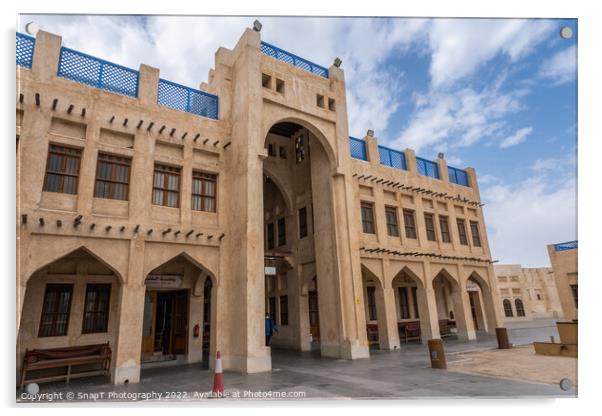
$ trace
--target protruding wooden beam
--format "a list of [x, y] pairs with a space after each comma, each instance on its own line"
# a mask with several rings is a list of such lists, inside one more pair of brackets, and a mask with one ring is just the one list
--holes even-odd
[[44, 226], [45, 225], [45, 221], [43, 217], [40, 217], [38, 220], [40, 226]]
[[58, 99], [56, 98], [53, 99], [52, 110], [55, 111], [58, 103]]
[[170, 133], [170, 137], [173, 137], [174, 133], [175, 135], [176, 129], [177, 128], [172, 128], [171, 132]]
[[203, 142], [203, 144], [206, 144], [209, 140], [209, 138], [206, 138]]
[[227, 142], [223, 147], [224, 149], [228, 148], [231, 144], [231, 141]]
[[27, 224], [28, 216], [27, 214], [22, 214], [21, 217], [22, 224], [25, 225]]
[[105, 227], [105, 229], [107, 232], [111, 230], [112, 226], [110, 225], [109, 225]]
[[25, 94], [21, 93], [19, 95], [19, 103], [21, 103], [22, 104], [24, 100], [24, 95]]
[[123, 225], [120, 229], [120, 233], [121, 232], [125, 231], [126, 227], [124, 226]]
[[144, 122], [144, 120], [140, 120], [136, 128], [139, 129], [140, 129], [142, 125]]
[[113, 123], [113, 122], [115, 118], [114, 114], [110, 119], [109, 122], [112, 123]]
[[82, 108], [81, 115], [81, 117], [85, 117], [86, 115], [86, 108]]
[[178, 230], [174, 232], [174, 236], [176, 236], [177, 237], [181, 232], [182, 231]]
[[185, 132], [182, 136], [182, 140], [184, 140], [186, 137], [188, 133], [189, 132]]
[[56, 220], [56, 223], [57, 227], [61, 227], [62, 225], [62, 220], [58, 219], [60, 220]]
[[93, 230], [95, 228], [96, 224], [94, 223], [93, 222], [90, 226], [90, 230]]
[[205, 233], [200, 232], [196, 234], [196, 238], [198, 238], [204, 234]]
[[208, 235], [207, 238], [209, 240], [211, 240], [213, 237], [213, 235]]
[[225, 236], [225, 233], [222, 233], [219, 237], [219, 241], [222, 241]]
[[152, 122], [148, 125], [147, 130], [148, 131], [150, 131], [154, 125], [154, 122]]
[[80, 226], [83, 215], [79, 215], [74, 219], [73, 223], [74, 227]]
[[74, 106], [72, 103], [68, 108], [67, 113], [70, 114], [71, 114], [74, 108]]
[[140, 226], [141, 225], [137, 224], [134, 229], [134, 233], [138, 233]]
[[200, 133], [197, 133], [194, 138], [193, 140], [195, 143], [200, 136]]
[[40, 95], [39, 93], [35, 93], [35, 98], [36, 106], [40, 106]]
[[149, 235], [149, 236], [153, 233], [153, 229], [152, 228], [147, 231], [147, 235]]
[[213, 146], [217, 146], [219, 144], [220, 140], [218, 140], [214, 142], [213, 145]]
[[166, 126], [165, 125], [161, 125], [163, 126], [159, 129], [159, 134], [163, 134], [162, 133], [164, 130]]
[[127, 126], [128, 122], [128, 118], [125, 118], [123, 124], [124, 127]]
[[162, 235], [166, 235], [168, 233], [172, 231], [172, 229], [170, 228], [167, 229], [162, 232]]
[[187, 232], [185, 236], [188, 238], [193, 232], [194, 234], [194, 230], [191, 230]]

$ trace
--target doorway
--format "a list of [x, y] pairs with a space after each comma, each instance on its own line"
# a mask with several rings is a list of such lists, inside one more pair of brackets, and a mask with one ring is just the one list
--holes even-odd
[[479, 302], [478, 297], [478, 293], [473, 291], [469, 291], [469, 298], [470, 304], [471, 314], [473, 321], [474, 329], [476, 330], [480, 330], [478, 322], [477, 313], [477, 303]]
[[314, 277], [310, 286], [308, 290], [308, 305], [309, 317], [310, 331], [312, 342], [320, 342], [320, 327], [319, 318], [318, 299], [317, 284], [316, 277]]
[[142, 360], [151, 361], [176, 359], [176, 355], [186, 354], [188, 341], [188, 306], [189, 295], [188, 290], [165, 291], [147, 290], [145, 296], [142, 347]]

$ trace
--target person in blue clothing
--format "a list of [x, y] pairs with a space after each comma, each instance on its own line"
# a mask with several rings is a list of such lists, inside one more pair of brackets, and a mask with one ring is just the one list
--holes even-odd
[[268, 313], [266, 313], [265, 318], [265, 328], [266, 342], [266, 346], [270, 346], [271, 340], [272, 335], [273, 337], [274, 332], [278, 333], [278, 330], [276, 322], [272, 319]]

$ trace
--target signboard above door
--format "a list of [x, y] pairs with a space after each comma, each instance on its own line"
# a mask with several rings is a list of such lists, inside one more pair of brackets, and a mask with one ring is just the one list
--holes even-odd
[[165, 275], [149, 274], [145, 282], [146, 286], [150, 288], [180, 288], [182, 285], [183, 275]]

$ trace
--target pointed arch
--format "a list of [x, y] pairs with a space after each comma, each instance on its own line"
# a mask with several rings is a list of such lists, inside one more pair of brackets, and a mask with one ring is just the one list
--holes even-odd
[[378, 284], [380, 288], [383, 288], [384, 286], [382, 277], [380, 276], [369, 268], [366, 264], [362, 263], [361, 262], [362, 278], [369, 277]]
[[445, 267], [441, 267], [441, 268], [438, 272], [434, 274], [431, 280], [431, 285], [438, 277], [449, 284], [452, 290], [452, 291], [456, 291], [460, 289], [459, 279], [453, 274]]
[[416, 283], [419, 288], [424, 289], [424, 283], [420, 277], [416, 274], [414, 270], [407, 266], [409, 265], [404, 265], [393, 277], [391, 284], [392, 286], [396, 279], [397, 279], [404, 275], [409, 277]]
[[123, 274], [119, 271], [118, 267], [85, 245], [81, 244], [66, 249], [62, 249], [59, 247], [49, 247], [49, 249], [55, 251], [49, 257], [43, 260], [44, 264], [35, 264], [31, 266], [36, 268], [24, 278], [25, 285], [30, 279], [34, 275], [45, 268], [61, 260], [78, 251], [83, 251], [97, 261], [105, 266], [112, 271], [119, 280], [122, 285], [125, 280]]
[[473, 270], [468, 276], [466, 280], [466, 281], [471, 280], [478, 284], [479, 288], [480, 287], [481, 291], [489, 291], [489, 286], [487, 281], [475, 270]]
[[203, 271], [212, 278], [213, 283], [217, 286], [219, 282], [216, 274], [193, 255], [185, 251], [180, 251], [172, 252], [165, 250], [158, 253], [153, 258], [153, 262], [146, 266], [144, 273], [144, 277], [146, 280], [146, 276], [154, 270], [180, 256], [184, 258], [192, 264]]

